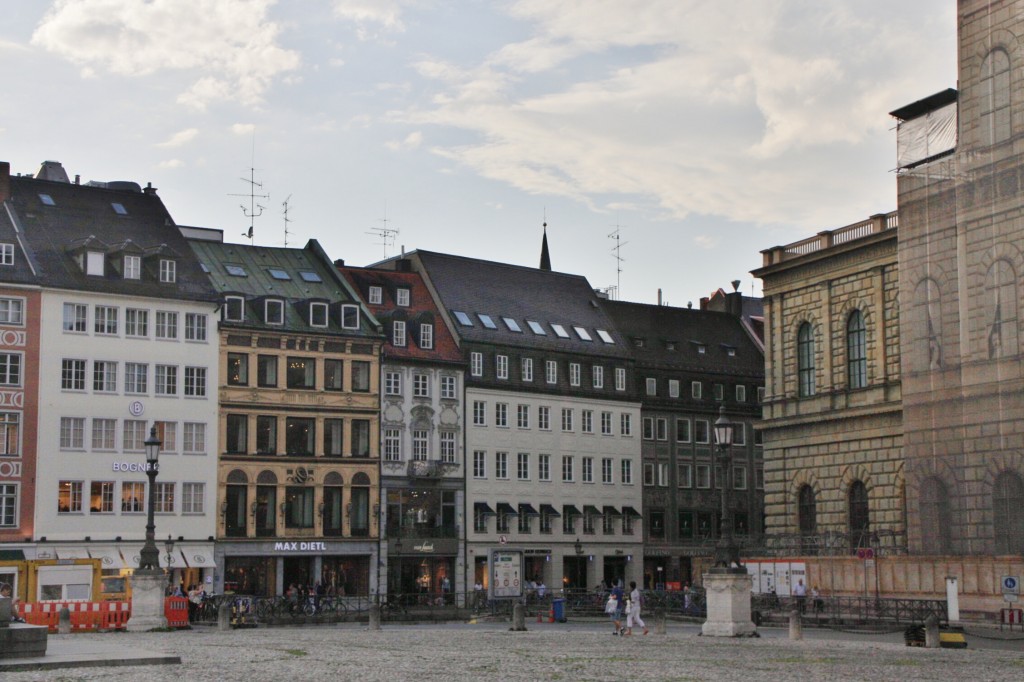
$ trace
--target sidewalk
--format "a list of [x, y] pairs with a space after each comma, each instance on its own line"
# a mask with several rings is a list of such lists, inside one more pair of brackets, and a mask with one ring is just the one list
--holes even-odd
[[0, 672], [6, 676], [15, 671], [39, 671], [59, 669], [99, 667], [107, 668], [128, 666], [181, 664], [180, 656], [157, 651], [139, 650], [137, 643], [128, 633], [110, 633], [99, 635], [78, 633], [65, 635], [49, 635], [47, 642], [47, 655], [42, 658], [10, 658], [0, 659]]

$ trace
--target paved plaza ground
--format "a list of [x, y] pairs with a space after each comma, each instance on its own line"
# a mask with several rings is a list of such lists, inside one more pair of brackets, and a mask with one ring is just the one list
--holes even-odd
[[597, 623], [541, 624], [527, 622], [528, 632], [509, 632], [507, 624], [387, 625], [375, 632], [362, 625], [248, 629], [225, 632], [209, 629], [163, 633], [121, 633], [50, 636], [53, 644], [70, 637], [78, 646], [94, 642], [132, 652], [159, 651], [180, 655], [183, 664], [117, 668], [103, 667], [2, 674], [4, 682], [31, 680], [136, 680], [181, 682], [243, 680], [447, 680], [733, 680], [747, 682], [754, 680], [900, 680], [1024, 680], [1024, 641], [999, 642], [1003, 649], [929, 649], [905, 647], [898, 636], [864, 636], [825, 631], [808, 632], [805, 641], [790, 642], [784, 629], [766, 630], [762, 638], [737, 640], [698, 637], [699, 626], [669, 623], [667, 635], [612, 637], [609, 626]]

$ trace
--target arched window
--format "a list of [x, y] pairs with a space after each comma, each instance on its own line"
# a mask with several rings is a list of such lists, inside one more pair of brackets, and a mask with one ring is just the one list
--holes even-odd
[[325, 536], [341, 536], [343, 532], [343, 515], [342, 511], [343, 479], [341, 475], [336, 472], [329, 472], [324, 478], [322, 513], [323, 532]]
[[867, 384], [866, 343], [866, 329], [862, 314], [859, 310], [854, 310], [850, 315], [847, 322], [846, 338], [847, 342], [847, 372], [848, 388], [853, 389], [864, 388]]
[[914, 305], [912, 310], [913, 350], [911, 357], [914, 371], [936, 370], [942, 368], [942, 324], [940, 290], [934, 279], [926, 278], [919, 282], [914, 291]]
[[923, 481], [920, 492], [919, 507], [921, 522], [921, 536], [922, 548], [926, 554], [951, 554], [951, 516], [948, 491], [946, 486], [939, 477], [932, 476]]
[[277, 476], [271, 471], [262, 471], [257, 478], [256, 498], [254, 514], [256, 537], [274, 537], [276, 533], [277, 499]]
[[1017, 354], [1017, 299], [1015, 270], [1010, 262], [1004, 259], [999, 259], [992, 263], [986, 275], [985, 298], [985, 327], [987, 338], [988, 358], [993, 359]]
[[365, 473], [360, 472], [353, 476], [349, 516], [352, 536], [357, 537], [364, 537], [369, 535], [369, 513], [370, 479]]
[[865, 485], [862, 481], [858, 480], [851, 484], [848, 495], [848, 509], [849, 527], [852, 547], [855, 551], [858, 547], [866, 547], [870, 545], [870, 531], [868, 501], [868, 497]]
[[1011, 135], [1011, 116], [1010, 61], [1006, 52], [1001, 49], [995, 49], [988, 54], [982, 64], [979, 86], [980, 90], [979, 126], [982, 144], [995, 144], [1009, 139]]
[[798, 522], [803, 554], [815, 554], [817, 549], [815, 539], [817, 533], [816, 502], [814, 490], [810, 485], [805, 484], [800, 487], [798, 494]]
[[798, 330], [797, 349], [798, 371], [798, 390], [800, 398], [815, 395], [815, 357], [813, 329], [810, 323], [804, 322]]
[[248, 478], [243, 470], [232, 470], [227, 477], [227, 483], [225, 491], [225, 500], [222, 507], [225, 525], [225, 535], [229, 537], [245, 537], [247, 533], [247, 504]]
[[1024, 554], [1024, 483], [1016, 472], [1004, 471], [996, 478], [993, 490], [993, 502], [994, 548], [996, 554]]

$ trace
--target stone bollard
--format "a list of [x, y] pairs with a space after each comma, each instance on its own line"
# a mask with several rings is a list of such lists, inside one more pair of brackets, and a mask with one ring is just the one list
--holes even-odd
[[667, 635], [666, 619], [666, 612], [664, 608], [655, 609], [654, 616], [654, 633], [657, 635]]
[[231, 629], [231, 614], [232, 606], [230, 602], [224, 601], [218, 606], [218, 630], [226, 631]]
[[380, 617], [380, 608], [379, 604], [371, 604], [369, 611], [369, 630], [381, 630]]
[[938, 620], [934, 614], [930, 614], [925, 621], [925, 648], [939, 648], [940, 644], [939, 627]]
[[802, 622], [799, 610], [794, 608], [789, 615], [789, 639], [795, 641], [803, 639], [802, 626]]
[[69, 634], [71, 631], [71, 626], [70, 611], [67, 605], [64, 605], [59, 612], [58, 623], [58, 634]]
[[511, 630], [516, 631], [526, 631], [527, 629], [525, 625], [525, 605], [516, 603], [514, 606], [513, 613], [513, 625]]

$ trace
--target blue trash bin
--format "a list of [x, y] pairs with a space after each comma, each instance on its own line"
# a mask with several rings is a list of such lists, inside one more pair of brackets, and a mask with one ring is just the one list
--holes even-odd
[[553, 619], [557, 622], [563, 623], [566, 622], [565, 613], [565, 598], [554, 598], [552, 601], [552, 613]]

